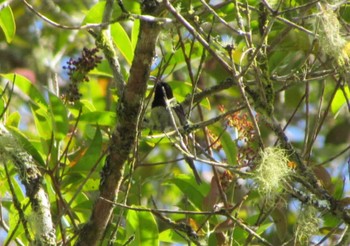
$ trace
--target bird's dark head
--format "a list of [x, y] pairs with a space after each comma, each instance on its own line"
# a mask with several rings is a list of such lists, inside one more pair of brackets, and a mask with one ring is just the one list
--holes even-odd
[[158, 82], [155, 88], [154, 99], [152, 103], [152, 108], [160, 106], [166, 107], [165, 97], [164, 92], [165, 91], [167, 100], [168, 99], [172, 99], [173, 97], [173, 93], [171, 88], [167, 83], [163, 82]]

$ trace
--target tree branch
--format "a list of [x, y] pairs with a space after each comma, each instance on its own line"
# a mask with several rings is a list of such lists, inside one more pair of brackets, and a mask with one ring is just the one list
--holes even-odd
[[[150, 72], [150, 68], [154, 55], [156, 42], [160, 31], [160, 25], [141, 20], [140, 25], [140, 30], [134, 58], [130, 71], [130, 76], [128, 82], [123, 91], [118, 103], [117, 112], [118, 121], [115, 131], [112, 136], [109, 146], [109, 154], [107, 158], [101, 174], [100, 191], [100, 198], [95, 203], [90, 220], [84, 227], [80, 233], [77, 245], [97, 245], [101, 239], [111, 217], [114, 207], [114, 205], [106, 201], [114, 201], [117, 199], [123, 175], [125, 164], [128, 162], [129, 156], [133, 149], [138, 135], [137, 129], [140, 122], [139, 116], [142, 108]], [[145, 14], [152, 14], [156, 16], [160, 13], [162, 8], [157, 1], [145, 1], [142, 9]]]
[[[26, 0], [22, 0], [29, 10], [31, 11], [41, 19], [48, 24], [56, 28], [68, 30], [80, 30], [98, 28], [106, 28], [110, 25], [114, 23], [125, 21], [129, 20], [138, 19], [150, 22], [156, 22], [165, 24], [173, 22], [168, 18], [155, 17], [150, 15], [141, 15], [130, 13], [123, 13], [118, 17], [114, 19], [106, 18], [112, 15], [105, 15], [103, 19], [102, 23], [91, 23], [83, 25], [70, 26], [59, 23], [52, 20], [42, 14], [38, 11], [30, 4]], [[8, 6], [12, 0], [0, 5], [0, 10]], [[106, 9], [112, 10], [108, 2]]]
[[0, 128], [0, 135], [1, 141], [0, 152], [5, 158], [11, 160], [18, 170], [20, 179], [25, 188], [27, 197], [29, 197], [32, 210], [32, 216], [27, 220], [31, 220], [32, 224], [32, 228], [35, 233], [35, 239], [33, 243], [35, 245], [56, 245], [56, 238], [54, 226], [53, 226], [50, 208], [50, 203], [47, 195], [42, 185], [42, 175], [35, 162], [31, 156], [20, 147], [20, 145], [12, 134], [1, 123]]

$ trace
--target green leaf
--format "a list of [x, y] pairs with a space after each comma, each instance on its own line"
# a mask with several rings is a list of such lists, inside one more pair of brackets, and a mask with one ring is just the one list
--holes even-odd
[[186, 96], [192, 93], [192, 87], [191, 83], [179, 81], [170, 81], [168, 84], [170, 85], [173, 91], [174, 95], [174, 96], [178, 102], [183, 102], [181, 101], [185, 100]]
[[17, 111], [16, 111], [12, 113], [7, 117], [6, 122], [6, 126], [12, 126], [18, 128], [20, 122], [21, 116], [19, 112]]
[[[176, 81], [170, 81], [169, 84], [173, 90], [174, 94], [174, 96], [177, 100], [177, 101], [181, 103], [182, 101], [186, 99], [186, 97], [192, 94], [192, 90], [193, 88], [191, 83], [190, 82]], [[200, 105], [209, 110], [210, 110], [210, 102], [208, 98], [204, 98], [200, 103]], [[197, 92], [201, 92], [201, 91], [198, 87], [196, 91]]]
[[162, 231], [159, 236], [159, 240], [162, 242], [171, 243], [186, 243], [186, 240], [177, 233], [172, 229], [169, 229]]
[[15, 35], [16, 30], [16, 26], [13, 14], [11, 9], [10, 6], [7, 6], [0, 11], [0, 26], [4, 33], [7, 43], [11, 43]]
[[159, 245], [159, 234], [157, 224], [154, 217], [152, 213], [144, 211], [139, 211], [129, 210], [127, 214], [126, 219], [127, 224], [126, 225], [127, 235], [130, 236], [135, 235], [135, 239], [128, 245], [134, 246], [132, 245]]
[[39, 106], [35, 104], [31, 104], [31, 108], [34, 119], [35, 124], [36, 126], [36, 128], [41, 138], [45, 140], [50, 140], [52, 136], [52, 130], [51, 118], [46, 108], [42, 107]]
[[[7, 97], [3, 96], [2, 97], [0, 100], [0, 114], [2, 114], [4, 112], [5, 108], [5, 101], [6, 99], [5, 98]], [[3, 93], [2, 91], [1, 93]]]
[[172, 180], [175, 185], [188, 197], [189, 201], [193, 204], [195, 208], [199, 210], [201, 209], [204, 197], [202, 193], [199, 191], [199, 187], [195, 181], [195, 177], [190, 178], [189, 175], [181, 174], [179, 174], [173, 179]]
[[217, 136], [220, 136], [220, 140], [223, 147], [223, 149], [225, 153], [227, 161], [230, 164], [237, 164], [237, 148], [236, 144], [234, 140], [232, 140], [232, 136], [225, 130], [221, 127], [217, 126], [212, 126], [210, 127]]
[[133, 50], [133, 46], [128, 35], [122, 26], [118, 23], [114, 23], [111, 27], [111, 32], [112, 38], [115, 44], [130, 66], [132, 62], [134, 53]]
[[260, 235], [273, 225], [275, 223], [269, 222], [267, 222], [263, 224], [259, 226], [259, 227], [256, 232], [256, 233]]
[[96, 66], [93, 70], [88, 73], [92, 75], [93, 75], [109, 77], [109, 78], [113, 78], [112, 70], [111, 69], [109, 65], [107, 60], [104, 60]]
[[288, 220], [286, 214], [286, 212], [284, 208], [277, 207], [271, 212], [271, 216], [274, 222], [274, 223], [276, 230], [278, 236], [281, 241], [285, 241], [285, 239], [288, 234]]
[[7, 128], [11, 133], [13, 137], [15, 137], [20, 146], [29, 154], [30, 154], [39, 165], [44, 166], [45, 166], [45, 162], [43, 158], [37, 149], [33, 144], [31, 140], [30, 142], [27, 137], [15, 127], [8, 125]]
[[133, 51], [135, 50], [138, 38], [140, 26], [140, 20], [134, 20], [134, 24], [132, 28], [131, 36], [131, 40]]
[[[23, 234], [24, 234], [24, 230], [22, 222], [18, 224], [21, 226], [17, 227], [17, 225], [20, 220], [20, 218], [18, 212], [14, 206], [15, 205], [12, 205], [9, 212], [9, 230], [7, 234], [8, 237], [16, 238]], [[23, 200], [17, 197], [17, 199], [21, 202], [22, 208], [26, 206], [29, 202], [29, 198], [24, 197]]]
[[[96, 179], [90, 178], [85, 184], [83, 188], [85, 188], [82, 190], [87, 191], [94, 191], [98, 190], [100, 182], [100, 179]], [[86, 208], [90, 210], [92, 208], [90, 207]]]
[[54, 136], [56, 140], [60, 140], [64, 138], [66, 135], [68, 131], [69, 125], [68, 123], [67, 110], [65, 106], [62, 102], [60, 98], [59, 98], [55, 95], [51, 93], [49, 93], [50, 107], [50, 111], [52, 115], [52, 123], [54, 131]]
[[7, 74], [0, 74], [0, 76], [13, 82], [14, 82], [17, 87], [26, 95], [30, 98], [33, 103], [42, 105], [43, 106], [47, 107], [47, 104], [42, 94], [32, 83], [32, 82], [22, 75], [11, 73]]
[[71, 169], [72, 172], [76, 172], [80, 173], [86, 171], [90, 171], [91, 169], [96, 163], [100, 157], [100, 156], [102, 152], [102, 137], [101, 133], [99, 129], [96, 129], [95, 135], [88, 149], [82, 151], [77, 157], [76, 162], [77, 162]]
[[96, 111], [96, 109], [93, 103], [87, 100], [83, 99], [82, 99], [78, 102], [77, 102], [73, 105], [68, 105], [69, 112], [75, 117], [78, 117], [80, 111], [84, 112], [83, 113], [87, 112], [91, 112]]
[[89, 112], [85, 113], [80, 117], [80, 121], [79, 122], [87, 123], [92, 125], [107, 126], [114, 126], [116, 121], [116, 115], [114, 112], [106, 111], [97, 111], [93, 112]]
[[345, 4], [341, 6], [340, 5], [339, 12], [341, 16], [342, 20], [346, 21], [348, 24], [350, 21], [350, 8], [349, 4]]
[[21, 204], [26, 204], [22, 202], [27, 199], [26, 198], [25, 191], [23, 185], [19, 182], [22, 182], [16, 177], [12, 176], [11, 179], [11, 181], [15, 195], [19, 202], [23, 203]]
[[[333, 114], [337, 115], [337, 114], [343, 105], [347, 103], [346, 98], [347, 96], [348, 100], [350, 97], [350, 90], [348, 86], [344, 86], [343, 91], [342, 89], [338, 89], [333, 100], [331, 104], [331, 109]], [[345, 92], [346, 96], [346, 97], [344, 95]]]
[[[347, 120], [342, 120], [342, 121], [338, 123], [338, 122], [333, 126], [328, 128], [325, 137], [325, 143], [335, 145], [332, 147], [332, 151], [329, 154], [334, 151], [334, 146], [338, 146], [344, 144], [348, 144], [350, 137], [350, 132], [349, 121]], [[322, 153], [326, 155], [327, 151], [326, 146], [325, 146], [322, 152]]]
[[102, 22], [103, 16], [104, 11], [106, 3], [105, 1], [101, 1], [99, 2], [91, 8], [90, 9], [86, 15], [84, 20], [83, 20], [82, 24], [93, 24], [93, 23], [97, 24]]
[[235, 239], [236, 244], [239, 245], [243, 245], [249, 234], [248, 233], [248, 232], [243, 229], [242, 228], [237, 226], [233, 231], [233, 236]]

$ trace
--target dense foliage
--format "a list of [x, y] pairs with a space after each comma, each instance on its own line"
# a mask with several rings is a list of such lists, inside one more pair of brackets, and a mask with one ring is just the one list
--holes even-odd
[[[350, 28], [350, 3], [346, 1], [269, 0], [113, 1], [19, 1], [1, 0], [0, 5], [0, 116], [0, 244], [39, 245], [309, 245], [326, 243], [330, 245], [349, 245], [349, 238], [350, 99], [349, 80], [350, 44], [347, 38]], [[186, 127], [176, 126], [176, 130], [166, 133], [149, 129], [150, 110], [156, 82], [166, 81], [173, 88], [174, 96], [183, 107], [190, 123]], [[185, 160], [193, 160], [203, 182], [198, 184]]]

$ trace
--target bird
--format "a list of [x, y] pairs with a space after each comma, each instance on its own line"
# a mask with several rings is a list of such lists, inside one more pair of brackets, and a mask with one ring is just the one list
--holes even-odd
[[[151, 130], [155, 130], [159, 131], [164, 132], [178, 128], [187, 128], [188, 124], [184, 110], [181, 104], [178, 103], [174, 97], [172, 89], [168, 83], [161, 81], [156, 83], [155, 88], [154, 94], [154, 98], [151, 105]], [[192, 159], [185, 155], [185, 160], [190, 167], [195, 177], [196, 182], [201, 185], [202, 181], [195, 167], [193, 159]], [[188, 138], [185, 134], [181, 133], [181, 135], [186, 142]], [[172, 118], [173, 115], [174, 121]]]

